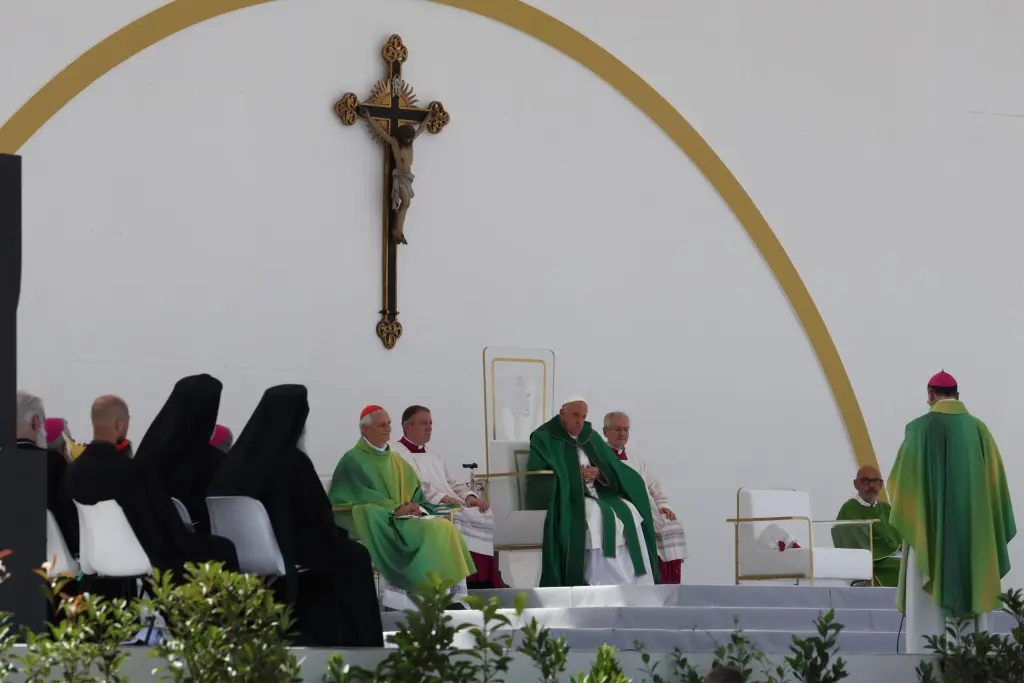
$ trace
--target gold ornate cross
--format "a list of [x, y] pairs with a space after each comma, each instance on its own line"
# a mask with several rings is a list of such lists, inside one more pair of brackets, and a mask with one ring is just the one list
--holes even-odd
[[[354, 93], [347, 93], [335, 103], [334, 110], [344, 125], [352, 126], [359, 120], [358, 109], [364, 106], [391, 136], [402, 124], [415, 124], [425, 121], [430, 114], [431, 119], [427, 126], [428, 133], [437, 134], [449, 123], [450, 117], [440, 102], [432, 102], [425, 108], [416, 106], [416, 97], [411, 86], [402, 79], [402, 66], [408, 58], [408, 51], [399, 35], [395, 34], [388, 39], [380, 52], [387, 67], [386, 79], [377, 81], [368, 99], [362, 102]], [[382, 235], [382, 303], [381, 318], [376, 327], [376, 333], [386, 349], [392, 349], [403, 333], [402, 324], [398, 321], [397, 298], [397, 247], [391, 233], [391, 227], [395, 214], [391, 201], [393, 157], [388, 141], [371, 132], [374, 139], [383, 147], [384, 159], [382, 204], [383, 208]]]

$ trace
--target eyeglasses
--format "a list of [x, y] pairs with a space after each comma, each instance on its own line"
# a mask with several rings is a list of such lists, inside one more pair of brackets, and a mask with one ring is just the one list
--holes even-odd
[[627, 433], [630, 431], [630, 427], [611, 427], [607, 430], [609, 431], [623, 433]]
[[864, 485], [877, 484], [881, 485], [883, 483], [883, 479], [879, 478], [860, 478], [860, 483]]

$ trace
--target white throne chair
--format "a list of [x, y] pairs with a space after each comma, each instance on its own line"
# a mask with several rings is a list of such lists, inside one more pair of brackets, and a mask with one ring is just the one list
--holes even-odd
[[488, 346], [483, 351], [482, 358], [486, 467], [486, 474], [476, 474], [474, 479], [483, 481], [487, 500], [494, 514], [495, 526], [494, 544], [503, 581], [514, 588], [538, 587], [540, 581], [545, 510], [529, 510], [526, 505], [526, 483], [554, 473], [526, 473], [530, 434], [552, 416], [554, 409], [555, 354], [551, 349]]
[[[835, 548], [827, 545], [820, 545], [814, 533], [814, 525], [868, 524], [870, 537], [872, 520], [842, 521], [816, 521], [812, 519], [810, 497], [806, 491], [767, 489], [752, 489], [740, 488], [737, 492], [737, 518], [726, 520], [734, 525], [734, 551], [735, 581], [793, 580], [797, 584], [806, 579], [812, 586], [817, 581], [840, 582], [873, 581], [873, 550]], [[780, 551], [776, 548], [766, 547], [758, 538], [774, 523], [790, 534], [800, 547]]]
[[499, 552], [500, 567], [504, 581], [514, 588], [538, 587], [540, 581], [543, 535], [546, 511], [526, 509], [526, 488], [529, 477], [552, 476], [551, 470], [528, 472], [526, 467], [529, 454], [529, 443], [518, 441], [490, 441], [489, 446], [489, 472], [475, 477], [484, 480], [486, 498], [493, 512], [495, 525], [494, 540], [495, 550]]

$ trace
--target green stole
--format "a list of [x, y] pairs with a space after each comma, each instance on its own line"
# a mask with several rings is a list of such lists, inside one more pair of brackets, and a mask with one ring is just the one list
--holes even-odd
[[[567, 432], [557, 416], [533, 432], [527, 470], [554, 470], [554, 476], [535, 475], [527, 478], [527, 508], [546, 509], [541, 583], [543, 587], [585, 585], [586, 516], [584, 499], [588, 494], [581, 475], [578, 450], [582, 449], [590, 461], [601, 472], [595, 486], [602, 519], [601, 535], [604, 557], [616, 557], [615, 520], [622, 521], [625, 541], [634, 570], [638, 576], [646, 573], [640, 543], [646, 544], [655, 583], [659, 582], [656, 540], [647, 490], [641, 475], [618, 459], [604, 441], [595, 435], [590, 422], [585, 422], [580, 434], [575, 440]], [[623, 500], [631, 502], [640, 515], [644, 539], [639, 539], [632, 513]]]

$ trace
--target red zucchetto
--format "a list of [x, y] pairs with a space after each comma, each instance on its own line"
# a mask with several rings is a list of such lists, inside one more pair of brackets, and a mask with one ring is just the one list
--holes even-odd
[[954, 377], [947, 373], [944, 370], [933, 376], [929, 381], [927, 386], [941, 388], [952, 388], [957, 386], [957, 382]]

